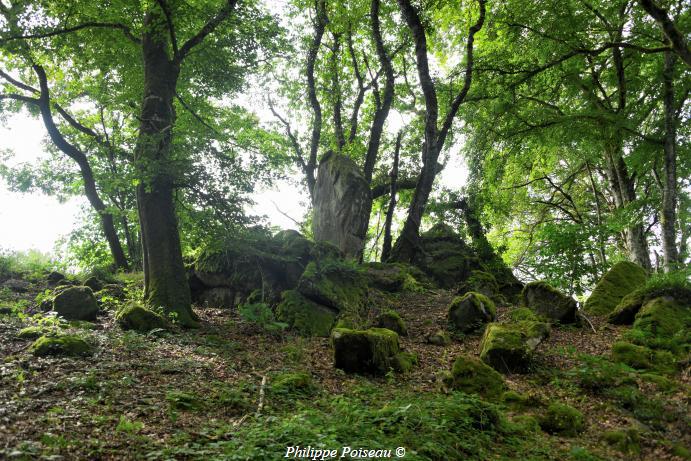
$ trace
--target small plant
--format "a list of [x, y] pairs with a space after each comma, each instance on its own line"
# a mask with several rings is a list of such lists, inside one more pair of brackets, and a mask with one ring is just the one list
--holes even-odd
[[141, 431], [144, 426], [143, 422], [129, 420], [125, 415], [122, 415], [119, 420], [118, 424], [116, 427], [116, 432], [122, 432], [130, 434], [135, 434]]
[[269, 332], [276, 332], [281, 331], [287, 328], [288, 324], [276, 320], [274, 313], [268, 304], [259, 302], [257, 303], [241, 304], [238, 309], [241, 318], [248, 323], [256, 325]]

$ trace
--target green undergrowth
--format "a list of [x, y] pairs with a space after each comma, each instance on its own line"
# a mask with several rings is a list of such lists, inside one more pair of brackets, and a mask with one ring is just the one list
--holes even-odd
[[[163, 457], [189, 456], [193, 459], [231, 460], [278, 459], [285, 455], [287, 447], [293, 446], [340, 449], [344, 447], [391, 450], [401, 447], [405, 447], [407, 460], [463, 460], [500, 459], [563, 459], [545, 436], [533, 430], [523, 421], [509, 421], [498, 406], [461, 392], [454, 392], [448, 395], [435, 393], [413, 394], [408, 391], [389, 392], [369, 383], [342, 395], [322, 394], [306, 401], [297, 401], [294, 411], [255, 418], [238, 428], [221, 424], [204, 428], [201, 432], [204, 436], [187, 443], [185, 447], [170, 447], [159, 454]], [[224, 440], [218, 440], [220, 434], [225, 434]]]

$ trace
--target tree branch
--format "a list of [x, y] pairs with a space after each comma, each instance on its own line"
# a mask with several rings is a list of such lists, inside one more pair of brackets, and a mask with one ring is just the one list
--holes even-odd
[[126, 38], [135, 43], [140, 44], [141, 40], [133, 35], [129, 27], [120, 23], [94, 22], [88, 22], [78, 25], [41, 33], [30, 34], [9, 36], [10, 37], [0, 38], [0, 44], [18, 40], [22, 40], [46, 38], [70, 33], [85, 29], [94, 28], [102, 28], [122, 31]]
[[182, 62], [194, 47], [198, 45], [220, 25], [224, 21], [229, 17], [237, 2], [237, 0], [227, 0], [225, 6], [199, 30], [199, 32], [191, 38], [185, 42], [178, 52], [175, 60], [178, 63]]

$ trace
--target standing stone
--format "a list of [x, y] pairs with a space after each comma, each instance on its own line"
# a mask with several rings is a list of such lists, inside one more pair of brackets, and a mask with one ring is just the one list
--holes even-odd
[[314, 203], [313, 232], [316, 241], [327, 241], [338, 247], [347, 257], [360, 258], [363, 251], [371, 207], [371, 193], [369, 185], [363, 176], [358, 166], [350, 159], [341, 155], [330, 153], [324, 157], [319, 166], [317, 179], [314, 191]]

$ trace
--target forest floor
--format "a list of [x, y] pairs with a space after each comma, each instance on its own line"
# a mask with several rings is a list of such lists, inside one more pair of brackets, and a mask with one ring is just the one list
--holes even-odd
[[[97, 346], [94, 355], [82, 358], [36, 358], [28, 352], [31, 340], [16, 338], [20, 328], [36, 323], [37, 319], [17, 314], [18, 307], [27, 306], [44, 287], [36, 281], [25, 294], [0, 293], [0, 305], [10, 306], [0, 318], [0, 459], [282, 459], [288, 445], [396, 449], [399, 443], [409, 451], [403, 459], [451, 459], [449, 453], [457, 453], [459, 459], [687, 460], [691, 439], [688, 422], [689, 370], [669, 376], [618, 369], [607, 360], [611, 346], [625, 329], [592, 318], [593, 327], [557, 327], [539, 347], [530, 373], [506, 375], [507, 387], [522, 397], [487, 404], [474, 397], [456, 397], [469, 414], [480, 408], [489, 419], [466, 420], [462, 414], [447, 422], [449, 397], [440, 390], [439, 376], [459, 354], [478, 355], [480, 336], [455, 336], [447, 347], [428, 344], [426, 335], [447, 327], [446, 312], [453, 293], [441, 290], [395, 295], [386, 299], [408, 324], [408, 336], [401, 338], [402, 349], [418, 354], [419, 363], [410, 373], [371, 377], [348, 375], [333, 367], [329, 338], [301, 338], [289, 332], [271, 333], [242, 320], [234, 310], [196, 309], [202, 320], [200, 329], [144, 335], [120, 330], [109, 312], [91, 326], [69, 327]], [[585, 414], [585, 430], [574, 437], [549, 435], [530, 425], [525, 415], [539, 416], [550, 402], [565, 402]], [[583, 385], [596, 375], [616, 393]], [[312, 382], [283, 387], [297, 373], [307, 373]], [[627, 376], [629, 385], [620, 388], [622, 372]], [[507, 308], [498, 308], [500, 321]]]

